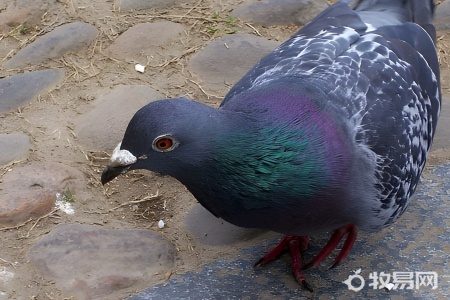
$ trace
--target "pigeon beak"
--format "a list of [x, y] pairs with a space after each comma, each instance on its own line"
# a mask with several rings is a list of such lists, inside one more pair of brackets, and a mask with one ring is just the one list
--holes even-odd
[[109, 166], [106, 166], [101, 176], [101, 181], [102, 185], [104, 185], [112, 180], [121, 174], [127, 173], [131, 165], [127, 165], [129, 166], [117, 166], [113, 167]]
[[121, 149], [121, 143], [119, 143], [116, 148], [115, 148], [111, 157], [109, 165], [105, 168], [102, 174], [101, 178], [101, 182], [103, 185], [109, 182], [118, 176], [127, 172], [133, 164], [137, 161], [136, 157], [127, 150]]

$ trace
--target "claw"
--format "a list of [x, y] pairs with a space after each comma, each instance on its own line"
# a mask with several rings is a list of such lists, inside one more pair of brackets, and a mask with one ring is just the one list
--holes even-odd
[[301, 283], [304, 288], [310, 292], [314, 292], [313, 288], [311, 286], [306, 280], [302, 280], [302, 282]]

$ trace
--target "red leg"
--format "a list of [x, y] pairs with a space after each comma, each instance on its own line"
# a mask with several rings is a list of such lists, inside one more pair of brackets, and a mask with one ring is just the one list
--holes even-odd
[[306, 250], [308, 245], [309, 240], [309, 236], [285, 236], [276, 247], [269, 252], [255, 264], [255, 267], [267, 264], [277, 258], [288, 247], [292, 261], [292, 269], [295, 277], [298, 283], [300, 284], [306, 289], [312, 292], [313, 291], [311, 287], [307, 282], [304, 276], [302, 271], [301, 252]]
[[313, 260], [304, 266], [303, 270], [307, 269], [313, 266], [316, 266], [328, 256], [338, 245], [345, 235], [348, 235], [341, 250], [330, 268], [333, 268], [340, 264], [340, 263], [348, 254], [353, 246], [356, 239], [357, 233], [356, 227], [354, 224], [350, 224], [335, 230], [327, 243]]
[[270, 251], [263, 257], [254, 264], [254, 267], [256, 267], [264, 265], [274, 260], [283, 253], [283, 252], [288, 245], [289, 241], [292, 237], [293, 236], [285, 236], [279, 243], [277, 246]]
[[277, 246], [270, 251], [263, 257], [255, 263], [254, 267], [256, 267], [264, 265], [274, 260], [282, 254], [286, 248], [291, 248], [291, 244], [290, 246], [291, 241], [296, 240], [298, 241], [298, 255], [300, 255], [300, 251], [306, 251], [309, 240], [309, 236], [285, 236], [279, 243]]
[[309, 241], [309, 237], [298, 237], [289, 241], [289, 249], [292, 262], [292, 270], [295, 277], [298, 283], [300, 283], [303, 287], [311, 292], [313, 292], [312, 288], [307, 282], [303, 274], [302, 269], [301, 255], [300, 251], [306, 250]]

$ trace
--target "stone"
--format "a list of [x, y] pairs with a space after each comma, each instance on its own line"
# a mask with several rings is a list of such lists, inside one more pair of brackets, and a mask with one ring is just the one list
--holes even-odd
[[44, 162], [31, 164], [21, 167], [17, 167], [3, 175], [3, 180], [0, 186], [0, 224], [13, 226], [32, 218], [37, 218], [51, 211], [55, 204], [56, 197], [56, 193], [69, 190], [75, 197], [85, 189], [85, 180], [83, 174], [75, 168], [58, 163], [52, 162]]
[[151, 88], [143, 85], [122, 85], [106, 92], [102, 92], [102, 96], [94, 102], [91, 110], [75, 119], [75, 132], [77, 135], [80, 143], [90, 150], [112, 151], [122, 139], [125, 132], [126, 127], [134, 114], [139, 108], [152, 101], [165, 98]]
[[446, 1], [441, 2], [436, 8], [434, 19], [434, 23], [437, 30], [449, 30], [450, 28], [450, 1], [446, 0]]
[[[105, 51], [113, 57], [118, 59], [133, 58], [137, 59], [138, 56], [145, 55], [151, 56], [156, 54], [175, 55], [174, 48], [178, 48], [181, 52], [184, 46], [176, 39], [180, 37], [184, 30], [183, 25], [177, 23], [166, 21], [160, 21], [162, 22], [148, 23], [143, 23], [135, 25], [120, 35]], [[174, 47], [177, 43], [180, 47]], [[162, 36], [161, 32], [165, 32]]]
[[22, 24], [25, 24], [25, 28], [28, 26], [33, 26], [39, 24], [43, 15], [48, 11], [53, 8], [58, 4], [58, 0], [8, 0], [9, 4], [5, 4], [5, 10], [2, 11], [1, 6], [0, 9], [1, 13], [0, 14], [0, 33], [5, 33], [10, 31]]
[[207, 245], [215, 246], [228, 245], [250, 240], [266, 232], [266, 231], [259, 229], [249, 229], [236, 226], [216, 217], [199, 204], [197, 202], [189, 211], [184, 220], [185, 226], [194, 237], [200, 242]]
[[46, 69], [48, 70], [43, 70], [14, 75], [0, 80], [0, 113], [3, 113], [11, 111], [27, 104], [37, 97], [38, 95], [54, 88], [63, 81], [65, 74], [64, 70], [56, 69]]
[[188, 69], [200, 78], [202, 82], [202, 87], [211, 92], [218, 92], [224, 95], [230, 88], [234, 84], [252, 68], [260, 59], [274, 50], [280, 43], [250, 34], [233, 34], [218, 39], [210, 43], [201, 51], [192, 56], [188, 64]]
[[29, 260], [43, 276], [53, 279], [59, 287], [72, 295], [76, 299], [123, 299], [127, 295], [126, 291], [135, 291], [163, 281], [171, 271], [174, 265], [175, 248], [160, 234], [151, 230], [135, 229], [109, 229], [101, 226], [74, 224], [64, 224], [57, 226], [48, 234], [40, 239], [33, 245], [28, 253]]
[[233, 15], [245, 21], [264, 26], [285, 25], [295, 24], [296, 25], [304, 25], [321, 12], [328, 7], [327, 1], [323, 0], [264, 0], [266, 1], [245, 3], [233, 10], [232, 15]]
[[42, 63], [50, 59], [56, 59], [60, 58], [65, 54], [71, 52], [76, 52], [88, 46], [98, 35], [98, 31], [95, 26], [81, 22], [75, 22], [73, 23], [65, 24], [60, 26], [48, 33], [40, 37], [29, 45], [19, 51], [9, 60], [4, 64], [4, 68], [9, 69], [13, 69], [22, 68], [30, 65], [34, 65]]
[[115, 0], [115, 6], [119, 8], [120, 12], [126, 12], [134, 10], [141, 10], [158, 8], [158, 9], [170, 7], [174, 5], [189, 2], [195, 2], [192, 0]]
[[447, 126], [450, 124], [450, 109], [449, 105], [450, 103], [450, 99], [445, 99], [445, 97], [442, 101], [442, 108], [440, 113], [439, 120], [436, 131], [433, 141], [432, 150], [443, 149], [450, 149], [450, 127]]
[[0, 166], [5, 165], [11, 162], [19, 160], [23, 158], [27, 155], [30, 145], [30, 141], [29, 136], [21, 133], [12, 133], [10, 134], [0, 134]]

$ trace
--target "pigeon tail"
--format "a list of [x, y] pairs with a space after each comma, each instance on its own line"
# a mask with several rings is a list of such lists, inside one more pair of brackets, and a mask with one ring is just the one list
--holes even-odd
[[433, 24], [434, 4], [432, 0], [363, 0], [356, 6], [355, 11], [367, 26], [369, 30], [374, 30], [382, 26], [395, 25], [399, 25], [403, 23], [410, 22], [416, 23], [426, 30], [435, 42], [436, 34]]
[[371, 24], [369, 27], [377, 28], [382, 26], [391, 25], [398, 25], [410, 21], [410, 15], [408, 7], [408, 0], [363, 0], [357, 6], [355, 10], [363, 21], [367, 24]]

